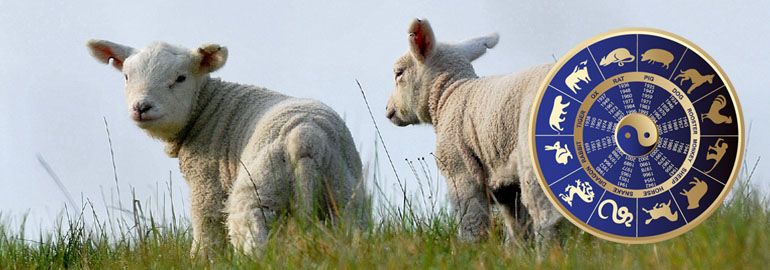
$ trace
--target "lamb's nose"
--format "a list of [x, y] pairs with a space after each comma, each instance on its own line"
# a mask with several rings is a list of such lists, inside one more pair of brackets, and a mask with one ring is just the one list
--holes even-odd
[[396, 111], [395, 110], [391, 110], [389, 108], [386, 112], [386, 118], [390, 119], [391, 118], [395, 115]]
[[138, 103], [133, 106], [133, 116], [134, 120], [141, 121], [146, 120], [145, 114], [153, 108], [151, 104], [144, 102], [140, 103]]
[[142, 114], [152, 109], [153, 107], [151, 104], [147, 103], [139, 103], [134, 106], [134, 110], [138, 112], [140, 114]]

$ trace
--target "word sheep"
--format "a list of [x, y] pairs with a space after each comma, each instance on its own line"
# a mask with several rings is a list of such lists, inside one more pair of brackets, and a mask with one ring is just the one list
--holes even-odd
[[395, 88], [386, 106], [386, 116], [394, 124], [400, 126], [423, 123], [432, 124], [437, 136], [436, 156], [440, 170], [445, 178], [455, 219], [458, 224], [458, 238], [468, 241], [475, 241], [487, 235], [490, 224], [490, 205], [500, 205], [509, 237], [519, 229], [532, 228], [539, 242], [552, 237], [556, 223], [561, 220], [561, 216], [551, 204], [539, 186], [530, 156], [529, 135], [529, 114], [539, 87], [551, 66], [539, 66], [511, 75], [481, 78], [476, 75], [471, 63], [497, 44], [500, 36], [493, 34], [451, 44], [437, 43], [428, 20], [417, 20], [412, 22], [408, 30], [409, 50], [394, 62]]
[[348, 220], [357, 226], [367, 223], [369, 213], [362, 177], [362, 165], [351, 135], [340, 116], [327, 106], [317, 101], [292, 97], [260, 87], [229, 82], [210, 77], [210, 73], [220, 69], [227, 61], [227, 48], [214, 44], [206, 44], [192, 50], [158, 42], [140, 50], [103, 40], [90, 40], [87, 45], [92, 55], [101, 63], [110, 63], [123, 74], [129, 115], [139, 127], [151, 136], [164, 142], [167, 155], [178, 158], [181, 171], [191, 191], [193, 242], [191, 254], [206, 256], [229, 240], [235, 248], [246, 253], [258, 253], [266, 242], [270, 226], [283, 214], [291, 213], [333, 221]]

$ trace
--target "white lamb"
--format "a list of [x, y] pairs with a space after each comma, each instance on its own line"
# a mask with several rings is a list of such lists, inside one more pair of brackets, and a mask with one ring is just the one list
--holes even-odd
[[294, 210], [304, 216], [335, 220], [340, 218], [362, 226], [368, 219], [369, 212], [362, 180], [361, 162], [350, 133], [343, 121], [332, 109], [317, 101], [290, 97], [264, 88], [222, 81], [208, 75], [225, 65], [228, 54], [226, 48], [211, 43], [190, 50], [158, 42], [140, 50], [102, 40], [90, 40], [87, 45], [92, 55], [101, 62], [110, 63], [123, 73], [129, 114], [139, 127], [151, 136], [165, 142], [167, 155], [179, 158], [180, 168], [191, 191], [192, 222], [194, 239], [191, 254], [207, 256], [213, 248], [219, 248], [228, 239], [237, 249], [248, 253], [257, 251], [267, 240], [270, 225], [281, 214]]
[[459, 226], [458, 234], [461, 239], [475, 241], [486, 236], [490, 222], [490, 203], [495, 202], [501, 206], [509, 237], [517, 230], [532, 227], [539, 243], [551, 237], [556, 224], [562, 217], [550, 203], [538, 184], [530, 157], [530, 149], [528, 144], [529, 128], [529, 115], [537, 90], [549, 69], [549, 65], [537, 66], [516, 74], [502, 76], [479, 78], [470, 63], [498, 43], [497, 33], [453, 44], [437, 43], [428, 21], [416, 19], [409, 26], [409, 51], [399, 58], [394, 64], [395, 88], [388, 102], [385, 115], [397, 126], [425, 123], [434, 125], [437, 138], [436, 155], [440, 169], [446, 180], [455, 218]]

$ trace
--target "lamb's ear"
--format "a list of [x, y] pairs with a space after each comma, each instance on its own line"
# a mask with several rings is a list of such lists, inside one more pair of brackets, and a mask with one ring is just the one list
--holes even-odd
[[430, 57], [434, 51], [436, 42], [434, 34], [428, 21], [424, 19], [416, 19], [411, 22], [408, 32], [409, 34], [409, 43], [412, 56], [420, 63], [424, 63], [426, 59]]
[[87, 46], [92, 56], [101, 62], [105, 64], [109, 64], [112, 58], [112, 65], [121, 72], [123, 67], [123, 62], [131, 55], [136, 51], [133, 48], [108, 41], [104, 40], [92, 40], [87, 41]]
[[471, 61], [475, 60], [484, 54], [487, 50], [492, 48], [498, 43], [499, 39], [499, 35], [496, 33], [492, 33], [487, 35], [483, 36], [462, 41], [456, 44], [455, 43], [455, 47], [465, 56]]
[[223, 66], [226, 62], [228, 55], [228, 51], [226, 47], [215, 44], [203, 44], [196, 50], [193, 53], [198, 56], [200, 60], [198, 68], [198, 72], [204, 73], [208, 73], [213, 72], [217, 70]]

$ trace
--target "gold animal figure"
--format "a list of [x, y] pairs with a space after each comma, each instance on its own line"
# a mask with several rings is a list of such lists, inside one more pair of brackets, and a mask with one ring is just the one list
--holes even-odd
[[600, 60], [600, 66], [607, 66], [611, 64], [616, 63], [620, 67], [624, 66], [625, 63], [634, 62], [635, 58], [627, 49], [623, 48], [617, 48], [608, 54]]
[[680, 78], [680, 85], [685, 81], [690, 80], [692, 84], [687, 91], [687, 94], [691, 94], [692, 91], [696, 88], [707, 82], [711, 84], [713, 81], [714, 74], [707, 75], [703, 75], [699, 73], [696, 69], [689, 69], [680, 72], [674, 79], [674, 81]]
[[715, 124], [732, 124], [732, 117], [730, 116], [723, 115], [719, 112], [726, 107], [727, 103], [726, 98], [722, 95], [718, 95], [714, 100], [711, 105], [709, 111], [706, 113], [701, 115], [702, 117], [702, 121], [705, 121], [705, 119], [709, 119]]
[[641, 61], [649, 63], [657, 62], [662, 64], [663, 67], [667, 69], [669, 68], [669, 64], [673, 61], [674, 57], [671, 53], [665, 50], [661, 49], [649, 49], [640, 56], [642, 57]]
[[693, 178], [695, 179], [688, 184], [694, 185], [688, 190], [684, 190], [679, 194], [686, 196], [688, 201], [688, 205], [687, 209], [689, 210], [698, 208], [700, 199], [705, 195], [708, 190], [708, 185], [703, 181], [702, 181], [696, 177]]
[[562, 103], [563, 97], [559, 95], [555, 97], [551, 113], [549, 119], [549, 124], [552, 130], [559, 132], [563, 131], [563, 127], [559, 125], [567, 119], [561, 116], [568, 114], [564, 109], [570, 105], [570, 102]]
[[563, 200], [570, 206], [572, 206], [572, 202], [574, 198], [574, 195], [579, 195], [577, 196], [585, 202], [589, 203], [593, 201], [595, 195], [590, 184], [587, 182], [583, 182], [579, 179], [574, 182], [577, 182], [575, 186], [571, 185], [567, 185], [565, 189], [566, 194], [559, 194], [559, 197]]
[[671, 201], [670, 199], [666, 204], [662, 203], [658, 203], [654, 205], [652, 209], [648, 210], [644, 208], [641, 209], [650, 215], [650, 219], [645, 220], [645, 224], [649, 224], [652, 221], [664, 217], [670, 221], [674, 222], [678, 220], [678, 212], [672, 211], [670, 207]]
[[606, 219], [610, 216], [604, 216], [602, 211], [604, 206], [608, 203], [612, 208], [612, 221], [617, 224], [625, 224], [626, 227], [631, 227], [631, 223], [633, 220], [633, 215], [626, 206], [619, 207], [615, 201], [611, 199], [606, 199], [598, 206], [599, 216], [602, 219]]
[[723, 138], [719, 138], [713, 146], [709, 146], [707, 150], [706, 160], [714, 160], [715, 162], [713, 166], [705, 173], [709, 174], [719, 163], [726, 152], [728, 147], [728, 144], [724, 142]]
[[558, 164], [566, 165], [567, 164], [569, 159], [573, 158], [573, 157], [566, 144], [562, 147], [561, 148], [561, 143], [558, 141], [551, 145], [546, 145], [544, 149], [547, 151], [556, 151], [555, 155], [555, 159]]
[[581, 62], [575, 66], [572, 73], [565, 78], [565, 83], [573, 93], [577, 94], [577, 90], [581, 90], [580, 86], [577, 85], [580, 81], [587, 83], [591, 81], [590, 77], [587, 70], [587, 60]]

